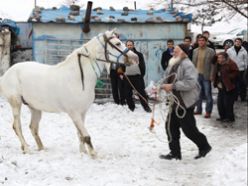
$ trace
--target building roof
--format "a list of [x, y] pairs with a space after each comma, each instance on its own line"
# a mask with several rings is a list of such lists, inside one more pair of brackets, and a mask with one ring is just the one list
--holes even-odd
[[[123, 10], [114, 10], [112, 7], [111, 10], [103, 9], [99, 8], [92, 9], [91, 16], [91, 23], [125, 23], [123, 22], [130, 23], [142, 23], [151, 22], [155, 23], [176, 22], [190, 22], [192, 19], [192, 14], [184, 14], [183, 12], [179, 12], [171, 11], [163, 9], [159, 10], [140, 10], [142, 9], [134, 10], [128, 10], [127, 8], [123, 8]], [[29, 19], [30, 22], [53, 23], [82, 23], [84, 19], [86, 10], [84, 9], [80, 9], [76, 10], [71, 7], [63, 6], [59, 8], [45, 9], [37, 7], [34, 9]]]
[[2, 28], [7, 27], [9, 28], [11, 32], [16, 33], [14, 34], [18, 35], [20, 31], [20, 29], [17, 25], [16, 22], [10, 19], [2, 19], [4, 20], [0, 20], [0, 31], [1, 29]]

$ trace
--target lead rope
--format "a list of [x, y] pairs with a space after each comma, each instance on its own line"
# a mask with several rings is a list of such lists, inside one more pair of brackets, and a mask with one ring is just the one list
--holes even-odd
[[129, 78], [124, 74], [123, 75], [127, 80], [129, 84], [130, 84], [133, 89], [141, 98], [142, 99], [148, 104], [148, 103], [147, 99], [142, 96], [137, 90], [131, 82]]
[[[167, 102], [168, 104], [169, 111], [168, 112], [167, 119], [165, 118], [163, 118], [164, 121], [169, 123], [165, 126], [167, 126], [168, 136], [168, 140], [169, 144], [172, 140], [172, 137], [170, 129], [171, 121], [171, 115], [173, 108], [172, 108], [175, 102], [176, 106], [175, 111], [177, 117], [181, 119], [185, 117], [186, 113], [186, 109], [181, 105], [179, 100], [171, 91], [170, 93], [163, 97], [161, 101], [163, 102]], [[159, 124], [154, 118], [155, 109], [156, 101], [153, 103], [152, 114], [149, 129], [151, 132], [155, 132], [153, 130], [155, 126], [155, 124]], [[174, 79], [173, 83], [175, 83], [177, 75], [176, 73], [172, 73], [164, 78], [160, 81], [158, 83], [158, 96], [159, 94], [161, 98], [162, 97], [160, 93], [160, 86], [164, 81], [170, 77], [170, 76], [175, 75], [175, 79]], [[131, 86], [138, 95], [148, 104], [148, 102], [137, 90], [131, 82], [129, 78], [124, 74], [123, 74]], [[182, 115], [179, 114], [179, 110], [180, 108], [183, 112]], [[158, 137], [158, 136], [157, 137], [159, 140], [160, 141], [164, 141], [160, 139]], [[157, 94], [155, 96], [157, 99]], [[161, 115], [163, 115], [162, 113]]]
[[[165, 96], [164, 96], [162, 100], [160, 100], [160, 103], [156, 103], [154, 104], [159, 104], [160, 108], [160, 115], [162, 116], [162, 120], [164, 120], [164, 123], [168, 123], [166, 124], [166, 128], [168, 132], [168, 142], [169, 144], [172, 140], [172, 137], [170, 128], [171, 124], [171, 116], [173, 109], [173, 105], [176, 104], [175, 112], [177, 117], [180, 118], [184, 118], [186, 113], [186, 109], [181, 105], [178, 99], [173, 93], [170, 93]], [[166, 143], [165, 141], [160, 138], [157, 134], [154, 129], [155, 128], [155, 124], [160, 124], [154, 119], [154, 115], [152, 115], [150, 124], [149, 128], [150, 132], [154, 133], [157, 139], [162, 142], [165, 143]], [[165, 102], [166, 104], [166, 109], [162, 108], [162, 106]], [[182, 110], [182, 114], [179, 114], [179, 109], [181, 109]], [[164, 116], [167, 111], [167, 110], [168, 107], [168, 112], [166, 117], [164, 117]], [[153, 110], [153, 113], [155, 113], [155, 110]], [[155, 109], [155, 106], [152, 108]]]
[[[166, 128], [168, 132], [168, 143], [172, 142], [172, 136], [170, 128], [171, 124], [171, 115], [173, 110], [173, 106], [175, 103], [175, 113], [177, 117], [181, 119], [185, 117], [186, 113], [186, 109], [181, 105], [179, 99], [171, 92], [163, 96], [160, 89], [161, 83], [162, 85], [164, 81], [170, 77], [170, 76], [175, 75], [175, 80], [174, 78], [173, 84], [175, 83], [177, 74], [175, 73], [173, 73], [168, 76], [164, 78], [160, 81], [159, 80], [157, 88], [159, 93], [155, 94], [155, 99], [160, 100], [160, 107], [162, 119], [164, 120], [166, 124]], [[157, 123], [154, 118], [155, 109], [155, 105], [153, 108], [151, 120], [149, 128], [151, 132], [155, 133], [156, 136], [159, 141], [164, 142], [164, 140], [161, 140], [157, 135], [154, 130], [153, 130], [155, 126], [154, 124]], [[166, 103], [166, 106], [168, 106], [168, 112], [167, 117], [163, 117], [164, 113], [166, 113], [166, 110], [163, 110], [162, 107], [162, 103]], [[182, 114], [180, 116], [179, 109], [182, 110]], [[157, 102], [154, 102], [154, 106], [156, 103]], [[159, 95], [159, 97], [156, 96]], [[162, 112], [163, 111], [165, 112]]]

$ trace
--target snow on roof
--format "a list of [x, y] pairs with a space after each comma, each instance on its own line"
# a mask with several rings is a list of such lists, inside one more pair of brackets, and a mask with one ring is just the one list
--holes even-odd
[[[190, 22], [192, 19], [192, 14], [185, 14], [182, 12], [177, 12], [163, 9], [159, 10], [140, 10], [142, 9], [134, 10], [130, 10], [123, 8], [123, 10], [116, 10], [112, 8], [110, 10], [99, 8], [92, 9], [91, 16], [91, 23], [119, 23], [123, 22], [130, 23], [139, 23], [152, 22], [156, 23], [171, 22]], [[32, 14], [29, 19], [30, 22], [38, 22], [47, 23], [51, 22], [58, 23], [82, 23], [84, 19], [86, 10], [79, 9], [77, 10], [64, 6], [59, 8], [45, 9], [37, 7], [34, 9]]]

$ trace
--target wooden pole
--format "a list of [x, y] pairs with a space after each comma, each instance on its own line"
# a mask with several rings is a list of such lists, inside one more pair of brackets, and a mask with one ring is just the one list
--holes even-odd
[[88, 1], [87, 6], [85, 17], [84, 21], [83, 32], [86, 33], [90, 32], [90, 22], [91, 14], [92, 6], [93, 2], [92, 1]]
[[170, 4], [172, 11], [173, 9], [173, 0], [171, 0], [171, 6]]

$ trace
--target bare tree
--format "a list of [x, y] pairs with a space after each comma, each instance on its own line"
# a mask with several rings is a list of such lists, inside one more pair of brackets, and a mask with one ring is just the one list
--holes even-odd
[[217, 9], [212, 5], [209, 5], [205, 6], [201, 9], [197, 9], [195, 13], [194, 12], [193, 20], [191, 21], [197, 25], [201, 25], [201, 31], [203, 32], [205, 26], [210, 26], [217, 22], [221, 21], [223, 18], [223, 16], [218, 15], [219, 13]]
[[[214, 7], [217, 10], [215, 11], [221, 13], [224, 9], [227, 10], [228, 14], [232, 16], [233, 16], [238, 13], [246, 18], [248, 18], [248, 0], [174, 0], [174, 4], [190, 6], [191, 7], [196, 7], [203, 6], [205, 5]], [[211, 9], [210, 11], [212, 11]]]
[[155, 7], [162, 6], [166, 8], [166, 9], [170, 8], [177, 9], [187, 12], [192, 12], [193, 14], [193, 23], [198, 24], [196, 25], [201, 25], [201, 29], [203, 30], [204, 26], [210, 26], [216, 22], [223, 20], [230, 20], [234, 15], [239, 14], [245, 18], [248, 19], [248, 0], [154, 0], [153, 3], [148, 4], [148, 7], [152, 8]]
[[194, 23], [201, 26], [202, 32], [204, 28], [204, 26], [210, 26], [215, 23], [224, 19], [226, 20], [230, 20], [231, 18], [237, 14], [239, 14], [244, 17], [248, 19], [248, 0], [173, 0], [173, 4], [178, 8], [179, 6], [182, 10], [187, 9], [193, 12], [193, 23]]

